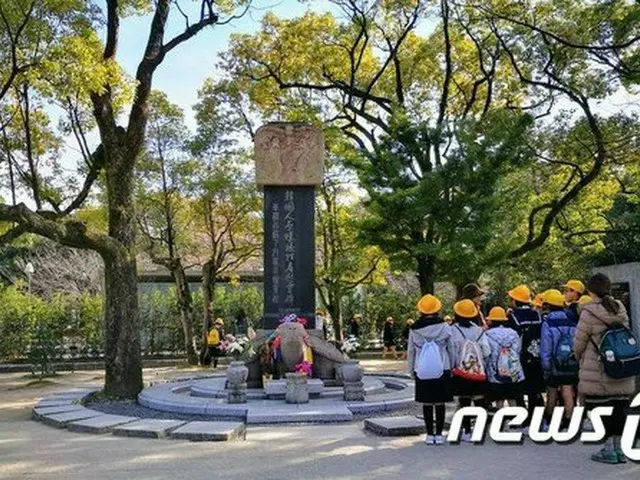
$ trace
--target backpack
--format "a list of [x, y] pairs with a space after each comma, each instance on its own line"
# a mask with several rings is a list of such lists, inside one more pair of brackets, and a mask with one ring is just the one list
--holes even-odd
[[483, 382], [487, 380], [487, 377], [483, 361], [483, 357], [481, 349], [478, 343], [484, 332], [474, 341], [467, 339], [461, 329], [457, 325], [455, 326], [464, 338], [461, 350], [458, 365], [452, 371], [453, 375], [465, 380], [476, 382]]
[[496, 380], [500, 383], [506, 384], [507, 383], [516, 383], [518, 379], [521, 368], [520, 358], [519, 357], [514, 350], [511, 344], [507, 345], [503, 345], [495, 339], [492, 340], [497, 343], [500, 348], [496, 362]]
[[415, 367], [415, 373], [420, 380], [425, 380], [438, 379], [443, 375], [444, 369], [443, 362], [438, 345], [433, 341], [425, 341], [420, 351]]
[[515, 324], [520, 331], [520, 336], [522, 344], [522, 358], [527, 364], [540, 362], [541, 346], [540, 338], [542, 321], [538, 313], [536, 313], [539, 322], [531, 322], [521, 323], [515, 314], [513, 312], [512, 314]]
[[620, 379], [632, 377], [640, 374], [640, 349], [636, 338], [629, 328], [619, 323], [616, 323], [609, 326], [602, 334], [599, 345], [596, 345], [592, 338], [591, 340], [599, 353], [604, 369], [604, 373], [608, 376], [615, 379]]
[[573, 344], [573, 337], [568, 329], [561, 330], [560, 328], [556, 327], [560, 333], [560, 337], [554, 347], [553, 352], [552, 359], [555, 370], [555, 374], [561, 376], [573, 376], [578, 374], [579, 368], [579, 363], [575, 356]]
[[215, 346], [219, 345], [220, 341], [220, 336], [219, 332], [216, 328], [212, 328], [208, 334], [207, 343], [210, 346]]

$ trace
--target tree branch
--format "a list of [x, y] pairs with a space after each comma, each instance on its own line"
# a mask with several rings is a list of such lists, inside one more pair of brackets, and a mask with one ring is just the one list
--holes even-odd
[[110, 236], [89, 232], [83, 223], [75, 221], [68, 221], [61, 223], [47, 219], [29, 209], [23, 202], [15, 206], [0, 204], [0, 221], [16, 222], [18, 226], [13, 229], [20, 227], [23, 233], [34, 233], [71, 247], [95, 250], [105, 257], [114, 257], [123, 249], [122, 245], [116, 240]]

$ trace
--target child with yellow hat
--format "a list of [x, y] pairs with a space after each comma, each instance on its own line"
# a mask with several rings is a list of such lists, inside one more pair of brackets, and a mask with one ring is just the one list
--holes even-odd
[[207, 344], [209, 357], [212, 359], [214, 369], [218, 367], [219, 357], [225, 355], [221, 347], [221, 342], [224, 337], [224, 320], [221, 318], [216, 318], [213, 326], [210, 330], [207, 337]]
[[517, 332], [521, 339], [521, 362], [524, 373], [523, 393], [527, 396], [529, 415], [524, 425], [528, 426], [535, 407], [544, 405], [542, 394], [546, 389], [540, 359], [540, 343], [542, 320], [541, 314], [532, 307], [530, 289], [525, 285], [519, 285], [508, 292], [513, 308], [509, 313], [509, 326]]
[[564, 286], [565, 290], [564, 295], [564, 300], [567, 306], [567, 312], [570, 318], [577, 323], [579, 319], [579, 311], [580, 299], [585, 293], [586, 287], [582, 281], [573, 279], [575, 280], [569, 280]]
[[559, 390], [563, 400], [564, 414], [561, 426], [563, 428], [569, 425], [575, 402], [575, 387], [578, 383], [579, 364], [574, 354], [573, 347], [573, 340], [575, 336], [577, 323], [572, 320], [565, 309], [565, 296], [558, 291], [548, 291], [544, 297], [545, 307], [548, 312], [542, 326], [541, 333], [541, 362], [547, 387], [547, 402], [545, 410], [546, 421], [549, 425], [557, 400]]
[[452, 392], [451, 377], [452, 360], [451, 355], [451, 328], [440, 315], [441, 303], [439, 299], [433, 295], [425, 295], [418, 301], [417, 308], [420, 318], [410, 326], [407, 355], [409, 372], [415, 377], [415, 401], [423, 404], [424, 419], [427, 433], [425, 443], [429, 445], [439, 445], [444, 444], [443, 432], [445, 416], [445, 403], [453, 400]]
[[509, 319], [503, 307], [496, 306], [491, 309], [487, 318], [489, 326], [485, 333], [489, 349], [489, 354], [486, 362], [488, 382], [488, 400], [498, 402], [499, 406], [502, 402], [507, 401], [513, 405], [524, 406], [522, 395], [522, 387], [524, 379], [524, 372], [520, 360], [521, 342], [517, 332], [509, 326]]
[[[485, 359], [490, 353], [490, 347], [485, 337], [483, 328], [478, 325], [481, 321], [477, 304], [471, 299], [464, 299], [457, 302], [454, 306], [454, 322], [451, 331], [451, 341], [453, 348], [454, 368], [452, 382], [454, 395], [458, 397], [459, 409], [472, 405], [485, 407], [484, 398], [487, 392], [487, 380]], [[471, 443], [471, 420], [468, 416], [463, 418], [462, 425], [462, 442]]]

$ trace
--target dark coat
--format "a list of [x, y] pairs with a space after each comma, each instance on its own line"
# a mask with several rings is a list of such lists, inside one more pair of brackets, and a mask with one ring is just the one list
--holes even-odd
[[385, 322], [383, 330], [383, 342], [387, 343], [391, 343], [394, 341], [395, 337], [394, 332], [393, 325], [388, 322]]
[[349, 324], [348, 332], [348, 336], [353, 336], [357, 338], [359, 338], [360, 331], [360, 327], [359, 323], [353, 320], [351, 320]]

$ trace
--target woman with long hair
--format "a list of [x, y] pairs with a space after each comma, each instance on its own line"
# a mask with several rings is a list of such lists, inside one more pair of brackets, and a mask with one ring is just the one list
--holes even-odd
[[606, 433], [606, 445], [591, 457], [594, 461], [612, 464], [625, 463], [626, 459], [621, 449], [620, 444], [630, 397], [635, 391], [635, 377], [616, 379], [608, 376], [604, 371], [598, 346], [605, 331], [614, 324], [620, 324], [629, 329], [629, 318], [623, 304], [611, 296], [611, 280], [600, 272], [590, 278], [586, 286], [592, 301], [582, 306], [574, 342], [575, 356], [580, 361], [579, 378], [579, 391], [584, 397], [585, 406], [588, 410], [601, 406], [613, 407], [613, 415], [602, 418]]

